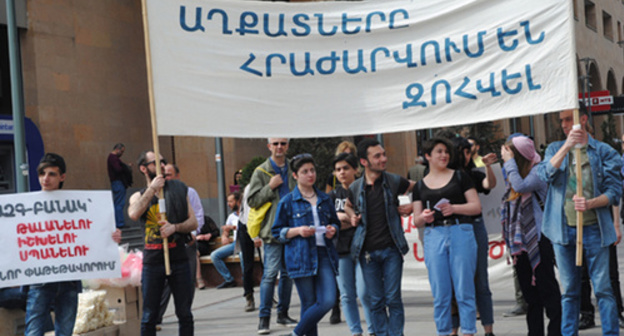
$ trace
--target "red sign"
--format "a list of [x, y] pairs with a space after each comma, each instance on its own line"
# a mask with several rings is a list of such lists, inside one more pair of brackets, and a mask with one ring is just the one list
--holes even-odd
[[611, 106], [614, 102], [614, 98], [610, 94], [609, 90], [605, 90], [599, 91], [590, 92], [588, 100], [586, 96], [585, 98], [582, 93], [579, 93], [579, 100], [582, 100], [587, 107], [591, 106], [591, 111], [594, 112], [603, 111], [607, 111], [611, 109]]

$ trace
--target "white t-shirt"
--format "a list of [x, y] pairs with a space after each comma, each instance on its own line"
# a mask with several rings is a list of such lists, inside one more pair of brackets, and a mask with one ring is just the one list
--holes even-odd
[[325, 234], [323, 230], [322, 232], [318, 229], [320, 226], [320, 220], [316, 206], [312, 206], [312, 211], [314, 223], [315, 228], [317, 228], [317, 231], [315, 234], [316, 241], [316, 245], [319, 246], [325, 246], [325, 242], [324, 237]]
[[[225, 225], [235, 225], [233, 226], [237, 227], [239, 218], [239, 214], [235, 213], [237, 212], [232, 212], [228, 217], [226, 221]], [[233, 241], [235, 241], [237, 236], [237, 232], [236, 228], [233, 231]]]

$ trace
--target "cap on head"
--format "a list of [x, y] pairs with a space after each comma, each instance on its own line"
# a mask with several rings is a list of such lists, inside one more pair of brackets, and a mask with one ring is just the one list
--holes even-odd
[[540, 163], [541, 159], [540, 155], [536, 152], [533, 140], [525, 136], [518, 136], [511, 139], [512, 142], [517, 151], [525, 158], [535, 164]]

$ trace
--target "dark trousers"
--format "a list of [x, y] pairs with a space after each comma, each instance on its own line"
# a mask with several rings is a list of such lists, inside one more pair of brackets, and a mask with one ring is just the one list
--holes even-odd
[[[169, 285], [168, 279], [165, 279], [165, 285], [163, 289], [160, 304], [160, 311], [159, 309], [157, 324], [161, 324], [164, 315], [167, 309], [172, 292], [171, 293], [171, 288]], [[197, 258], [196, 253], [197, 249], [197, 245], [196, 243], [186, 246], [186, 253], [189, 260], [189, 265], [191, 272], [191, 278], [194, 284], [196, 278], [197, 268]], [[193, 290], [191, 296], [191, 304], [193, 302], [195, 291], [193, 286]]]
[[141, 336], [156, 336], [156, 326], [160, 308], [160, 303], [163, 290], [165, 286], [165, 280], [167, 280], [174, 298], [176, 316], [178, 317], [179, 335], [193, 335], [194, 331], [194, 327], [193, 316], [191, 311], [192, 299], [194, 288], [190, 268], [188, 262], [171, 262], [171, 274], [166, 277], [164, 264], [161, 265], [143, 264], [142, 275], [142, 284], [144, 305], [143, 308], [143, 316], [141, 322]]
[[[548, 336], [561, 335], [561, 296], [559, 286], [554, 273], [554, 254], [552, 246], [549, 240], [543, 235], [539, 243], [540, 262], [534, 271], [533, 270], [526, 252], [516, 257], [515, 267], [522, 293], [528, 305], [526, 317], [529, 336], [540, 336], [544, 335], [544, 309], [549, 320], [547, 331]], [[535, 281], [533, 284], [533, 276], [535, 276]]]
[[254, 280], [253, 278], [254, 256], [254, 252], [255, 248], [253, 239], [249, 236], [246, 225], [240, 222], [238, 224], [237, 241], [240, 247], [242, 253], [243, 263], [243, 271], [242, 269], [243, 276], [243, 280], [244, 296], [253, 295]]
[[[624, 311], [620, 287], [617, 254], [617, 246], [612, 244], [609, 248], [610, 257], [609, 260], [609, 267], [610, 279], [618, 310], [618, 314], [622, 314]], [[581, 277], [581, 307], [580, 309], [582, 314], [590, 314], [593, 318], [595, 309], [591, 301], [591, 286], [586, 261], [584, 255]]]

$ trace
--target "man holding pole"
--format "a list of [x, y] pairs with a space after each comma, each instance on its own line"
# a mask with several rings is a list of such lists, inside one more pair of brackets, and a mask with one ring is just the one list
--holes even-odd
[[[166, 278], [174, 298], [176, 314], [178, 318], [180, 335], [193, 335], [194, 331], [193, 317], [191, 311], [192, 297], [194, 289], [192, 277], [185, 246], [185, 241], [191, 232], [197, 228], [197, 221], [187, 195], [187, 186], [179, 180], [173, 180], [165, 181], [164, 176], [156, 174], [156, 154], [151, 151], [145, 151], [138, 157], [137, 166], [146, 179], [147, 188], [133, 194], [129, 201], [128, 215], [132, 220], [140, 221], [145, 228], [145, 244], [142, 274], [142, 285], [144, 305], [141, 326], [141, 335], [156, 336], [156, 327], [160, 306], [160, 302]], [[166, 209], [166, 219], [159, 219], [160, 206], [157, 196], [162, 188], [164, 192]], [[168, 254], [171, 272], [167, 276], [163, 239], [168, 238]], [[158, 163], [164, 168], [166, 162], [162, 157]]]
[[[608, 145], [592, 138], [587, 131], [588, 116], [585, 107], [581, 104], [579, 121], [580, 125], [574, 125], [573, 110], [560, 111], [561, 126], [568, 139], [550, 144], [547, 149], [544, 160], [538, 165], [538, 172], [541, 179], [550, 184], [544, 207], [543, 233], [552, 241], [563, 289], [562, 302], [562, 324], [561, 329], [563, 335], [578, 335], [581, 285], [581, 269], [575, 262], [577, 251], [577, 216], [582, 219], [582, 236], [582, 247], [584, 251], [600, 312], [603, 335], [618, 335], [619, 330], [616, 303], [609, 279], [609, 247], [617, 239], [609, 207], [618, 204], [622, 193], [622, 180], [619, 174], [621, 163], [617, 152]], [[577, 162], [581, 167], [582, 196], [577, 195], [577, 178], [575, 173]], [[580, 154], [578, 158], [574, 150], [577, 145], [581, 145]]]

